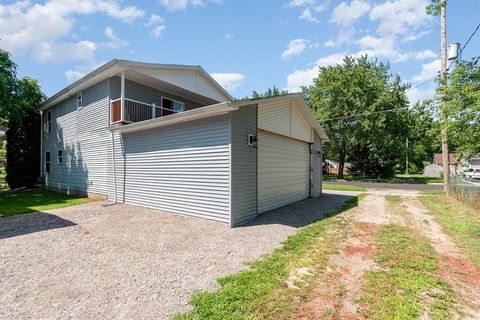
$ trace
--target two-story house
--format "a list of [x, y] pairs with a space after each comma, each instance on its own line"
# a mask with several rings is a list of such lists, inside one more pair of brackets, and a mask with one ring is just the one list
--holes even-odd
[[50, 189], [69, 193], [102, 195], [115, 202], [134, 204], [191, 216], [210, 219], [236, 226], [255, 218], [259, 214], [302, 199], [321, 195], [322, 143], [328, 139], [300, 94], [237, 101], [199, 66], [170, 65], [134, 62], [123, 60], [112, 60], [65, 88], [42, 103], [39, 107], [42, 114], [42, 142], [41, 171], [45, 186]]

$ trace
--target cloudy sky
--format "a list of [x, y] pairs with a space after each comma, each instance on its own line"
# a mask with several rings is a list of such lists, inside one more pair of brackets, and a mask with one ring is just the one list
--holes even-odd
[[[145, 1], [123, 0], [83, 0], [11, 1], [0, 0], [0, 48], [10, 51], [19, 67], [19, 75], [38, 79], [45, 93], [51, 95], [98, 66], [114, 58], [163, 63], [201, 65], [234, 96], [241, 98], [255, 90], [262, 91], [273, 86], [297, 92], [301, 85], [308, 85], [317, 74], [319, 66], [339, 63], [345, 54], [354, 55], [366, 54], [390, 62], [393, 72], [401, 75], [403, 80], [417, 85], [435, 76], [439, 69], [439, 18], [426, 16], [424, 7], [426, 0], [349, 0], [345, 1], [323, 0], [157, 0]], [[465, 42], [479, 21], [480, 1], [476, 0], [449, 1], [447, 17], [448, 29], [448, 42]], [[432, 95], [434, 85], [430, 82], [408, 93], [411, 99], [425, 98]], [[463, 58], [480, 55], [480, 35], [477, 34], [464, 52]]]

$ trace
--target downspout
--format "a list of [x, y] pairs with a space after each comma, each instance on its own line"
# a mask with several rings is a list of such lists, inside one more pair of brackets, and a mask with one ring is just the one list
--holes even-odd
[[43, 170], [43, 136], [44, 132], [43, 127], [43, 111], [40, 111], [40, 176], [42, 183], [42, 187], [43, 187], [47, 186], [45, 184]]

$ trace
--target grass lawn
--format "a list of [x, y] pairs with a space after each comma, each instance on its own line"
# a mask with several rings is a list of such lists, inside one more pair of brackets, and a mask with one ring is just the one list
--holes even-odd
[[43, 190], [35, 190], [33, 191], [26, 191], [10, 192], [0, 191], [0, 216], [11, 216], [26, 213], [35, 212], [66, 207], [94, 201], [97, 199], [89, 198], [81, 198], [52, 192]]
[[448, 196], [445, 194], [441, 193], [439, 194], [419, 197], [421, 201], [429, 210], [436, 220], [454, 239], [466, 252], [476, 266], [480, 267], [480, 212], [462, 202]]
[[[425, 177], [421, 174], [411, 174], [407, 175], [403, 174], [398, 174], [392, 178], [374, 178], [354, 177], [350, 174], [344, 175], [344, 180], [349, 181], [373, 182], [382, 183], [413, 183], [420, 184], [437, 183], [441, 183], [443, 180], [440, 178], [435, 178]], [[338, 176], [331, 174], [325, 174], [323, 179], [327, 181], [330, 180], [336, 180]]]
[[[260, 260], [250, 264], [250, 269], [236, 274], [224, 277], [219, 279], [220, 289], [213, 292], [200, 291], [193, 295], [190, 304], [194, 307], [191, 312], [174, 316], [175, 320], [212, 319], [285, 319], [293, 308], [304, 299], [314, 283], [316, 272], [324, 270], [328, 262], [328, 256], [336, 251], [335, 244], [344, 234], [349, 221], [337, 214], [353, 207], [364, 195], [348, 200], [339, 211], [300, 230], [285, 241], [282, 246]], [[312, 273], [303, 277], [301, 281], [297, 281], [293, 278], [294, 285], [301, 287], [301, 290], [289, 287], [285, 285], [288, 279], [292, 279], [291, 275], [303, 268], [308, 268]]]
[[341, 185], [333, 184], [323, 183], [322, 188], [324, 190], [331, 190], [350, 191], [358, 191], [362, 192], [367, 191], [367, 188], [357, 186], [345, 185]]

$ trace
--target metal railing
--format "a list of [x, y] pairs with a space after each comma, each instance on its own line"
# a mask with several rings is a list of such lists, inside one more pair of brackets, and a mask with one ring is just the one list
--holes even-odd
[[480, 208], [480, 180], [473, 179], [469, 179], [459, 175], [453, 176], [449, 176], [448, 181], [449, 192], [455, 196], [458, 199], [467, 203], [473, 207]]
[[114, 123], [123, 122], [128, 123], [139, 122], [148, 120], [169, 115], [180, 112], [181, 111], [177, 111], [159, 106], [155, 104], [150, 104], [135, 100], [126, 98], [124, 100], [124, 111], [122, 114], [121, 105], [121, 98], [111, 101], [111, 122]]

